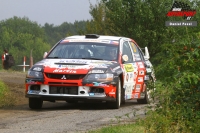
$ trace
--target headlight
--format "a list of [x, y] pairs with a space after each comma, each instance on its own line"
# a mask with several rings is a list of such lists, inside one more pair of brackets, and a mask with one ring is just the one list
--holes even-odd
[[40, 66], [33, 66], [32, 68], [28, 70], [28, 72], [27, 77], [30, 78], [43, 78], [43, 71], [42, 73], [43, 68]]
[[88, 75], [86, 80], [99, 81], [112, 81], [113, 79], [113, 74], [105, 73], [107, 74], [90, 74]]

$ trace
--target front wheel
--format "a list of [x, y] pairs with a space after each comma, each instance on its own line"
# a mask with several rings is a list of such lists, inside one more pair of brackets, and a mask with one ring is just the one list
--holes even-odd
[[29, 98], [29, 107], [32, 109], [41, 109], [43, 104], [43, 100], [36, 98]]
[[107, 107], [110, 108], [115, 109], [119, 109], [121, 105], [122, 97], [122, 92], [121, 81], [119, 78], [118, 83], [116, 89], [116, 101], [114, 102], [107, 102]]

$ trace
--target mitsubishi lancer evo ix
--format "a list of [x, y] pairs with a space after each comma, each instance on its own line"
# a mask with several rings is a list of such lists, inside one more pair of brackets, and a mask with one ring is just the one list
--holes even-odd
[[65, 101], [71, 103], [82, 101], [93, 101], [95, 100], [105, 102], [108, 108], [117, 109], [121, 107], [119, 106], [127, 100], [136, 99], [138, 103], [142, 103], [145, 104], [149, 102], [150, 96], [148, 84], [154, 84], [155, 78], [152, 64], [149, 60], [149, 55], [147, 47], [144, 48], [144, 53], [133, 39], [124, 37], [110, 36], [106, 36], [94, 34], [88, 34], [86, 35], [80, 35], [67, 37], [59, 41], [49, 52], [45, 52], [43, 59], [32, 66], [28, 71], [25, 82], [25, 95], [29, 100], [29, 107], [32, 109], [38, 109], [42, 108], [43, 101], [55, 102], [59, 100]]

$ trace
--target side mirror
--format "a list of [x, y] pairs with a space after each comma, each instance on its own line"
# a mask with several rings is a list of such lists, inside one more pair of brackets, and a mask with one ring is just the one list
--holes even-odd
[[122, 62], [124, 62], [128, 61], [128, 56], [127, 55], [123, 55], [122, 58]]
[[44, 52], [43, 58], [47, 58], [46, 57], [48, 53], [46, 52]]
[[149, 54], [148, 49], [149, 48], [145, 47], [145, 55], [144, 56], [145, 60], [148, 60], [150, 58]]

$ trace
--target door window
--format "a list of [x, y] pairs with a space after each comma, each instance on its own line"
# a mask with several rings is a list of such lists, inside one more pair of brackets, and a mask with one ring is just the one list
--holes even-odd
[[128, 61], [124, 62], [125, 63], [129, 63], [133, 62], [133, 58], [131, 50], [128, 42], [127, 41], [123, 43], [123, 55], [127, 55], [128, 57]]
[[130, 42], [133, 53], [134, 53], [135, 61], [142, 61], [143, 59], [143, 54], [142, 56], [143, 52], [142, 54], [139, 48], [138, 47], [137, 45], [136, 47], [136, 44], [132, 42]]

